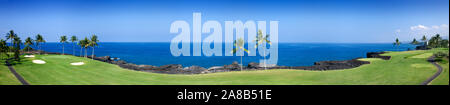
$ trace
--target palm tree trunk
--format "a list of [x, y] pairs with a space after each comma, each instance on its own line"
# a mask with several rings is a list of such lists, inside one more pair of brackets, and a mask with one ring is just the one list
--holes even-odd
[[75, 52], [75, 47], [74, 49], [75, 46], [73, 42], [72, 43], [73, 49], [72, 49], [73, 51], [72, 55], [76, 56], [74, 55], [76, 55]]
[[95, 47], [91, 47], [93, 48], [92, 53], [92, 60], [94, 57], [94, 53]]
[[265, 43], [263, 48], [265, 49], [263, 49], [264, 57], [264, 70], [266, 70], [266, 52], [265, 54], [266, 48], [266, 46]]
[[[13, 39], [11, 37], [11, 41], [10, 45], [13, 46]], [[9, 48], [10, 52], [12, 52], [11, 48]]]
[[85, 56], [83, 57], [87, 58], [87, 48], [85, 48]]
[[64, 54], [64, 44], [61, 46], [63, 46], [62, 53], [63, 56]]
[[243, 70], [243, 66], [242, 59], [242, 55], [241, 57], [241, 71]]
[[42, 46], [38, 45], [38, 54], [41, 55], [41, 47]]
[[83, 49], [84, 48], [80, 47], [80, 57], [82, 57], [83, 53], [82, 54]]

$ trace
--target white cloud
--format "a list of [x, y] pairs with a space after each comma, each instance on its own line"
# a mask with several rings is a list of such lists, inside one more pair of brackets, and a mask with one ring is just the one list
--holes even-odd
[[423, 30], [428, 30], [429, 28], [423, 25], [419, 25], [415, 26], [411, 26], [410, 28], [412, 31]]
[[428, 37], [435, 36], [433, 35], [439, 34], [444, 37], [448, 37], [446, 39], [448, 38], [449, 34], [449, 25], [447, 24], [444, 24], [440, 25], [436, 25], [428, 26], [420, 25], [412, 26], [410, 27], [411, 31], [410, 30], [409, 34], [416, 38], [425, 35]]
[[439, 29], [439, 26], [432, 26], [433, 29]]
[[440, 27], [448, 30], [449, 26], [450, 25], [444, 24], [443, 23]]
[[397, 29], [396, 32], [399, 33], [402, 31], [399, 29]]

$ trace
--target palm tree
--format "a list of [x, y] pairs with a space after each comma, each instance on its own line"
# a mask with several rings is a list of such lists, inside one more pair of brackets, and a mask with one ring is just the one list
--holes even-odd
[[265, 34], [267, 35], [264, 37], [261, 30], [258, 30], [258, 35], [257, 35], [255, 40], [256, 42], [255, 48], [258, 48], [259, 45], [262, 45], [264, 49], [263, 48], [264, 66], [265, 71], [266, 69], [266, 55], [265, 57], [266, 53], [265, 54], [266, 49], [265, 51], [266, 46], [265, 42], [269, 44], [271, 44], [271, 42], [267, 39], [269, 38], [269, 34]]
[[434, 48], [441, 47], [443, 46], [441, 45], [442, 39], [439, 34], [434, 35], [436, 36], [431, 37], [429, 41], [428, 42], [430, 43], [428, 43], [430, 47]]
[[393, 43], [396, 47], [397, 45], [397, 50], [398, 52], [398, 48], [401, 43], [400, 42], [398, 38], [397, 37], [394, 43]]
[[79, 44], [81, 47], [85, 49], [85, 53], [84, 57], [87, 58], [87, 49], [90, 45], [90, 40], [86, 37], [82, 40], [80, 40], [80, 44]]
[[427, 39], [425, 35], [424, 35], [421, 40], [424, 44], [424, 45], [428, 45]]
[[79, 40], [78, 44], [80, 47], [80, 57], [84, 54], [82, 53], [84, 46], [83, 48], [84, 44], [84, 40]]
[[[250, 53], [246, 48], [245, 50], [244, 45], [245, 43], [243, 38], [238, 38], [238, 39], [234, 41], [234, 46], [237, 48], [233, 49], [232, 54], [233, 52], [233, 54], [238, 52], [238, 51], [242, 50], [248, 53], [249, 54]], [[241, 58], [241, 72], [243, 69], [242, 65], [243, 67], [242, 58], [244, 55], [242, 55]]]
[[96, 43], [100, 40], [98, 40], [96, 35], [92, 35], [91, 40], [89, 42], [89, 46], [93, 47], [92, 48], [92, 60], [94, 58], [94, 54], [95, 46], [98, 46], [98, 43]]
[[[4, 52], [6, 56], [8, 51], [8, 47], [6, 41], [6, 40], [0, 39], [0, 56], [3, 55]], [[3, 57], [0, 58], [3, 59]]]
[[28, 37], [25, 39], [25, 43], [23, 43], [27, 46], [26, 47], [25, 49], [27, 50], [28, 53], [30, 49], [30, 45], [34, 45], [33, 41], [34, 40], [30, 38], [32, 37]]
[[[13, 39], [18, 36], [17, 35], [16, 32], [15, 34], [13, 30], [10, 30], [8, 34], [7, 32], [6, 39], [7, 40], [9, 40], [10, 38], [11, 42], [10, 45], [13, 46]], [[8, 51], [11, 52], [11, 49]]]
[[411, 44], [416, 45], [420, 44], [419, 43], [416, 39], [415, 37], [412, 42], [411, 43]]
[[64, 55], [64, 44], [67, 43], [67, 37], [64, 35], [60, 37], [60, 43], [62, 43], [62, 55]]
[[74, 42], [76, 42], [78, 40], [76, 36], [72, 36], [70, 40], [72, 43], [73, 49], [73, 53], [72, 53], [75, 57], [75, 46]]
[[13, 41], [14, 54], [14, 58], [16, 61], [20, 61], [20, 46], [22, 43], [21, 39], [19, 37], [15, 37]]
[[441, 39], [440, 34], [436, 34], [435, 38], [436, 36], [436, 38], [435, 42], [437, 47], [442, 47], [440, 43], [442, 41], [442, 37]]
[[43, 37], [41, 36], [43, 35], [38, 34], [36, 37], [36, 38], [35, 42], [39, 50], [38, 49], [39, 56], [41, 52], [41, 47], [40, 43], [45, 43], [45, 41]]

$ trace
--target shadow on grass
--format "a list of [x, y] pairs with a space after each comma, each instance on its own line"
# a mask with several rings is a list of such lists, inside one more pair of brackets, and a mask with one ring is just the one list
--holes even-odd
[[21, 56], [20, 59], [21, 60], [17, 60], [13, 58], [1, 59], [0, 60], [0, 64], [3, 65], [8, 66], [19, 65], [23, 63], [23, 62], [27, 62], [31, 60], [27, 59], [25, 59], [25, 58]]

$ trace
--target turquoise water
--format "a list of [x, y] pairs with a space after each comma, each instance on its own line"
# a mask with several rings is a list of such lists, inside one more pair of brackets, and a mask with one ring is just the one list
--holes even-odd
[[[278, 65], [289, 66], [304, 66], [313, 65], [314, 62], [328, 60], [344, 60], [362, 57], [366, 57], [366, 52], [387, 51], [403, 51], [408, 49], [414, 49], [415, 45], [403, 44], [398, 47], [393, 46], [391, 43], [379, 43], [375, 44], [367, 43], [279, 43], [279, 52]], [[117, 57], [128, 62], [138, 64], [143, 64], [159, 66], [169, 64], [181, 64], [185, 66], [199, 65], [197, 66], [207, 67], [230, 64], [234, 61], [240, 61], [240, 56], [222, 56], [218, 57], [214, 56], [210, 57], [200, 56], [185, 56], [175, 57], [170, 54], [170, 43], [156, 43], [151, 42], [145, 43], [127, 43], [123, 42], [117, 43], [104, 43], [99, 43], [99, 46], [95, 48], [95, 55], [100, 56], [108, 56]], [[58, 43], [45, 43], [43, 50], [51, 52], [62, 52], [62, 46]], [[250, 62], [259, 62], [260, 56], [244, 56], [243, 60], [244, 66]], [[65, 52], [71, 54], [73, 53], [72, 46], [70, 43], [65, 45]], [[79, 55], [81, 49], [76, 45], [75, 51], [75, 55]], [[91, 49], [89, 49], [87, 54], [91, 55]]]

